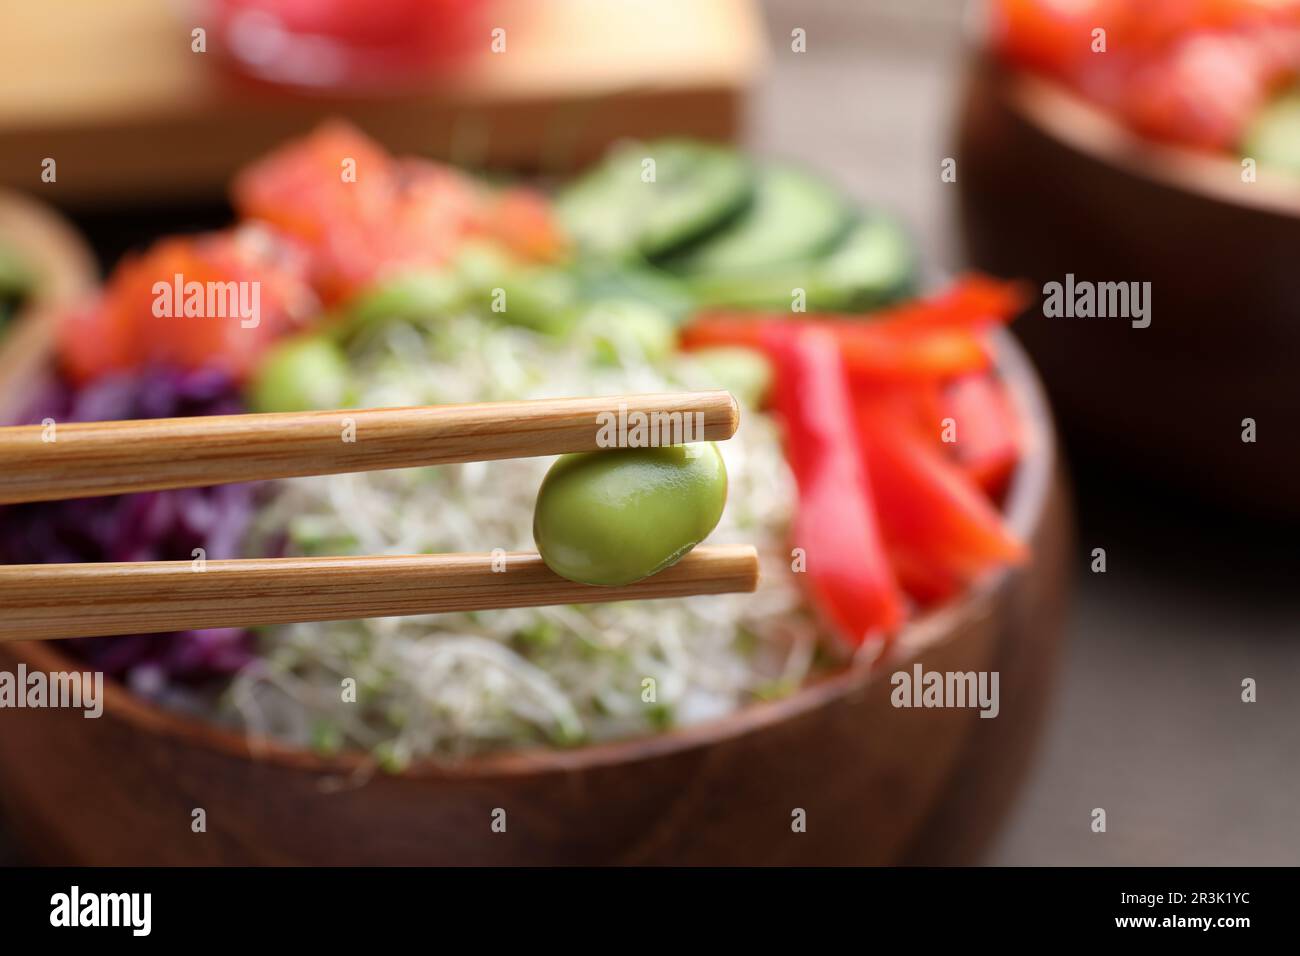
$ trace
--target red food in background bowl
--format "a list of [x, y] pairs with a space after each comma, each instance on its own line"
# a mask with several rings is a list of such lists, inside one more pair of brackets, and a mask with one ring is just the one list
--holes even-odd
[[486, 28], [479, 32], [485, 0], [205, 0], [221, 47], [236, 68], [262, 80], [306, 88], [371, 88], [409, 85], [455, 65], [470, 53], [476, 41], [485, 49], [491, 40]]

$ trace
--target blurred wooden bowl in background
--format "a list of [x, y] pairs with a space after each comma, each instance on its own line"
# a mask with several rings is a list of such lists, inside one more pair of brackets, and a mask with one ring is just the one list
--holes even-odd
[[[1300, 413], [1295, 357], [1300, 354], [1300, 181], [1260, 166], [1256, 182], [1243, 182], [1241, 160], [1148, 143], [1059, 86], [1005, 70], [981, 55], [972, 62], [959, 121], [957, 149], [961, 226], [970, 264], [1001, 276], [1028, 277], [1041, 289], [1049, 281], [1151, 282], [1151, 325], [1136, 329], [1124, 318], [1046, 318], [1039, 303], [1014, 326], [1042, 375], [1071, 450], [1111, 465], [1116, 473], [1139, 474], [1194, 491], [1231, 508], [1300, 518], [1300, 500], [1289, 487], [1300, 453], [1292, 438]], [[1244, 418], [1257, 421], [1256, 443], [1241, 441]]]

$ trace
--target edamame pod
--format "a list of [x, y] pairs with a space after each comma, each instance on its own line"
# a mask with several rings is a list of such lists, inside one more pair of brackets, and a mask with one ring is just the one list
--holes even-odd
[[329, 339], [321, 335], [287, 340], [278, 344], [263, 358], [249, 386], [248, 401], [254, 412], [292, 412], [346, 407], [351, 401], [350, 376], [347, 360], [342, 350]]

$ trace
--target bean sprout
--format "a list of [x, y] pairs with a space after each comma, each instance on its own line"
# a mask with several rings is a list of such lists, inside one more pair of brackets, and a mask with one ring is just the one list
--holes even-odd
[[[789, 570], [785, 536], [794, 494], [776, 428], [766, 416], [746, 408], [738, 435], [721, 445], [729, 476], [728, 504], [710, 543], [749, 542], [760, 548], [764, 581], [757, 593], [613, 604], [520, 609], [274, 627], [261, 633], [262, 660], [238, 674], [222, 702], [226, 714], [249, 729], [320, 749], [363, 748], [392, 770], [423, 757], [446, 759], [500, 749], [539, 745], [564, 746], [646, 733], [725, 715], [751, 700], [799, 685], [813, 664], [814, 630]], [[353, 346], [358, 405], [367, 407], [644, 392], [713, 386], [701, 364], [684, 354], [653, 362], [631, 335], [575, 336], [562, 339], [464, 314], [424, 326], [390, 322]], [[258, 520], [257, 535], [288, 540], [290, 553], [403, 553], [532, 549], [531, 524], [535, 495], [551, 459], [515, 460], [301, 479], [280, 483]], [[347, 680], [355, 681], [355, 701], [347, 699]]]

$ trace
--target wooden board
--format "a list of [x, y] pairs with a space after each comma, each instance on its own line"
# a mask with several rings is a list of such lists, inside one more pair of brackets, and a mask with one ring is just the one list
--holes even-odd
[[[759, 14], [750, 0], [497, 0], [487, 17], [508, 32], [506, 53], [490, 53], [490, 28], [485, 32], [483, 52], [433, 88], [395, 96], [304, 94], [233, 80], [209, 34], [208, 53], [191, 52], [191, 32], [203, 19], [184, 5], [154, 0], [47, 0], [0, 5], [0, 182], [63, 205], [218, 195], [236, 167], [329, 116], [347, 116], [392, 148], [473, 165], [557, 170], [568, 169], [619, 137], [677, 133], [724, 139], [736, 134], [744, 95], [763, 64], [764, 44]], [[41, 182], [42, 160], [56, 159], [57, 182]]]

